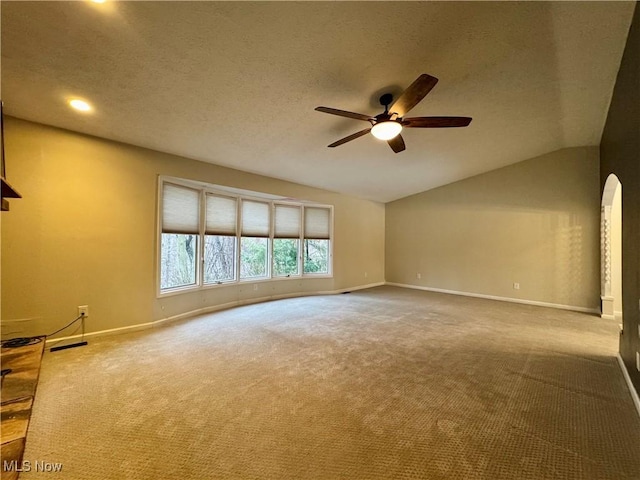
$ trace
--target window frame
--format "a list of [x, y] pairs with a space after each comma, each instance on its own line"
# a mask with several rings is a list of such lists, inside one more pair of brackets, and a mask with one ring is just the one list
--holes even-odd
[[[157, 185], [156, 238], [156, 298], [229, 286], [277, 281], [333, 278], [334, 209], [333, 205], [324, 204], [303, 200], [297, 201], [272, 195], [216, 185], [159, 174]], [[196, 284], [171, 288], [161, 289], [162, 230], [163, 208], [163, 187], [165, 183], [191, 188], [199, 191], [199, 232], [196, 238], [198, 244], [196, 264]], [[207, 194], [234, 198], [236, 202], [235, 267], [235, 279], [221, 282], [205, 283], [204, 279], [205, 263], [206, 213]], [[269, 209], [269, 233], [267, 237], [267, 273], [266, 277], [241, 278], [242, 213], [242, 204], [244, 200], [249, 201], [268, 203]], [[300, 208], [300, 235], [298, 239], [298, 274], [282, 275], [275, 275], [273, 250], [275, 235], [275, 215], [276, 205], [291, 206]], [[305, 209], [309, 207], [329, 209], [329, 224], [328, 273], [304, 273]]]
[[[271, 252], [270, 256], [271, 264], [271, 278], [280, 280], [287, 279], [298, 279], [303, 277], [303, 267], [302, 249], [304, 228], [304, 208], [302, 203], [297, 203], [278, 200], [274, 200], [271, 205], [272, 215], [271, 214], [272, 222], [270, 233], [271, 245]], [[279, 275], [275, 274], [275, 258], [274, 256], [275, 240], [286, 240], [298, 239], [297, 266], [297, 274]], [[276, 229], [277, 207], [279, 206], [299, 208], [299, 233], [298, 237], [276, 237]]]
[[[203, 216], [202, 205], [202, 192], [200, 192], [198, 187], [188, 182], [183, 182], [176, 178], [170, 177], [165, 177], [162, 181], [158, 183], [158, 198], [156, 247], [157, 255], [156, 272], [157, 292], [168, 292], [181, 293], [185, 291], [193, 291], [199, 284], [199, 279], [202, 278], [202, 265], [200, 261], [202, 257], [202, 220]], [[182, 285], [164, 289], [161, 288], [162, 273], [162, 245], [163, 225], [164, 201], [164, 187], [165, 183], [170, 185], [192, 189], [198, 191], [198, 233], [189, 233], [196, 236], [197, 256], [195, 260], [195, 280], [194, 284]]]

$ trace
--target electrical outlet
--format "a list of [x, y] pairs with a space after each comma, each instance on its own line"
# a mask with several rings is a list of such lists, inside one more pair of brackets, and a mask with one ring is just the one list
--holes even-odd
[[421, 273], [417, 273], [416, 276], [417, 279], [421, 279]]
[[83, 306], [78, 306], [78, 316], [84, 316], [85, 318], [89, 316], [89, 306], [87, 305], [81, 305]]
[[253, 290], [256, 291], [258, 290], [258, 285], [256, 284], [253, 285]]
[[368, 272], [364, 272], [364, 278], [367, 278], [368, 276]]
[[520, 284], [516, 282], [514, 282], [513, 285], [513, 289], [519, 290], [520, 288]]

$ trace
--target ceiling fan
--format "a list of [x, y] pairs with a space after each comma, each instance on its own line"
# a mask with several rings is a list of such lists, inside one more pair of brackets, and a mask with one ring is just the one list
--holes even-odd
[[343, 138], [329, 145], [331, 148], [336, 147], [365, 135], [370, 132], [377, 138], [386, 141], [395, 153], [405, 150], [405, 143], [400, 133], [403, 127], [410, 128], [431, 128], [464, 127], [468, 126], [472, 119], [468, 117], [419, 117], [405, 118], [406, 114], [422, 100], [434, 87], [439, 79], [427, 74], [421, 74], [399, 97], [392, 105], [393, 95], [386, 93], [380, 97], [380, 104], [385, 107], [384, 112], [375, 116], [366, 115], [322, 106], [316, 107], [315, 110], [322, 112], [359, 120], [371, 122], [371, 127], [360, 131]]

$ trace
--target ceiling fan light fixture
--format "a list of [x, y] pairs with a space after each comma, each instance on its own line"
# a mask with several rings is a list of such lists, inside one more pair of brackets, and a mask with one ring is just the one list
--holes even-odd
[[377, 123], [372, 127], [371, 132], [373, 136], [381, 140], [389, 140], [397, 136], [402, 131], [402, 126], [399, 122], [390, 120], [388, 121], [384, 121]]

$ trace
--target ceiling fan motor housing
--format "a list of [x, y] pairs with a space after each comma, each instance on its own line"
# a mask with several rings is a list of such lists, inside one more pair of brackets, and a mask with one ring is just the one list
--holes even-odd
[[380, 104], [385, 107], [385, 113], [388, 109], [388, 106], [392, 104], [393, 99], [393, 95], [390, 93], [384, 93], [379, 99]]

